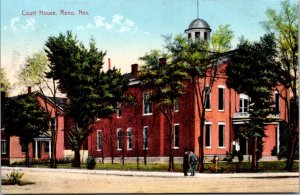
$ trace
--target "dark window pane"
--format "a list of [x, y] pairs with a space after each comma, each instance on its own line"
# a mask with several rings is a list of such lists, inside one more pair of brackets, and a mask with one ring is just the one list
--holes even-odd
[[219, 147], [224, 147], [224, 125], [219, 125]]

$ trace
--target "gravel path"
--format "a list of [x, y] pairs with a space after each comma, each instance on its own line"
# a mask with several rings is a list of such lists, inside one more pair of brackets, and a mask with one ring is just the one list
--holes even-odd
[[[23, 178], [37, 183], [33, 185], [19, 186], [2, 186], [2, 194], [9, 194], [54, 193], [211, 193], [237, 193], [246, 192], [283, 193], [291, 192], [295, 193], [299, 192], [299, 178], [296, 174], [290, 175], [280, 176], [280, 174], [272, 174], [253, 176], [247, 174], [241, 175], [236, 174], [232, 176], [229, 174], [197, 174], [196, 177], [185, 177], [180, 173], [167, 173], [164, 175], [157, 173], [145, 174], [143, 177], [143, 172], [122, 172], [112, 172], [113, 174], [107, 174], [107, 172], [83, 171], [74, 171], [41, 169], [39, 170], [21, 169], [25, 174]], [[2, 177], [13, 170], [2, 168], [1, 172]]]

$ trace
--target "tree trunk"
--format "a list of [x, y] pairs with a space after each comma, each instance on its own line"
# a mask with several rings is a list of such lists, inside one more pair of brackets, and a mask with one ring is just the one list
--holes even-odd
[[103, 165], [104, 163], [104, 149], [102, 144], [101, 152], [102, 160]]
[[139, 149], [138, 144], [138, 140], [136, 137], [136, 158], [137, 166], [137, 170], [139, 170]]
[[294, 133], [292, 137], [291, 143], [289, 149], [290, 150], [286, 165], [286, 170], [291, 172], [293, 169], [293, 164], [295, 156], [296, 149], [298, 144], [297, 145], [298, 141], [298, 139], [299, 133], [297, 129], [297, 132]]
[[257, 137], [253, 137], [255, 138], [252, 138], [252, 165], [251, 170], [252, 168], [252, 172], [257, 172], [258, 168], [258, 164], [257, 160], [258, 162], [257, 155]]
[[74, 162], [73, 166], [76, 167], [80, 167], [80, 149], [82, 147], [79, 147], [79, 148], [74, 150], [74, 156], [75, 154], [74, 158]]
[[147, 147], [145, 146], [148, 146], [148, 139], [147, 137], [145, 141], [144, 152], [144, 164], [146, 167], [147, 163]]
[[173, 110], [171, 114], [171, 119], [169, 125], [170, 138], [169, 142], [170, 140], [169, 156], [169, 172], [173, 172], [174, 170], [174, 156], [173, 152], [174, 144], [174, 116], [175, 114]]
[[30, 166], [29, 157], [29, 145], [28, 147], [29, 144], [28, 143], [26, 144], [25, 145], [26, 158], [25, 161], [25, 166], [28, 167]]
[[52, 137], [51, 148], [52, 149], [51, 154], [50, 167], [53, 168], [57, 168], [57, 164], [56, 151], [56, 144], [57, 140], [56, 142], [57, 139], [54, 138], [54, 140]]
[[200, 134], [198, 138], [199, 146], [199, 162], [198, 171], [201, 173], [205, 172], [204, 171], [204, 162], [203, 164], [204, 160], [204, 130], [205, 124], [204, 126], [205, 121], [205, 117], [203, 113], [200, 120]]

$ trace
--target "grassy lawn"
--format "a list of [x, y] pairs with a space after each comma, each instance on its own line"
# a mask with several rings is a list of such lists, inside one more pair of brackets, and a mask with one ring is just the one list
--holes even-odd
[[[139, 164], [139, 170], [136, 163], [126, 163], [123, 165], [120, 163], [113, 163], [115, 164], [107, 163], [97, 163], [95, 169], [100, 170], [130, 170], [153, 171], [168, 171], [168, 164], [154, 163], [148, 163], [146, 166], [142, 163]], [[219, 162], [217, 168], [217, 173], [232, 173], [251, 172], [251, 162], [241, 162], [243, 163], [235, 162]], [[259, 162], [259, 172], [283, 172], [285, 167], [285, 161], [270, 161], [268, 162]], [[205, 163], [205, 173], [216, 173], [215, 165], [212, 163]], [[71, 163], [58, 163], [58, 168], [71, 168], [75, 169]], [[30, 167], [48, 168], [51, 166], [47, 163], [42, 163], [38, 164], [31, 164], [33, 165]], [[174, 167], [175, 172], [182, 172], [182, 164], [175, 164]], [[292, 171], [299, 172], [299, 161], [294, 161], [294, 170]], [[80, 169], [86, 169], [86, 164], [82, 162]], [[22, 166], [20, 163], [14, 166]]]

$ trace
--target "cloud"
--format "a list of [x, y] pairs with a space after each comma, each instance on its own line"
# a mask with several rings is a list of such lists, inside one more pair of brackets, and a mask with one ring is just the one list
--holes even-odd
[[31, 30], [35, 30], [36, 29], [35, 24], [36, 24], [36, 20], [33, 18], [29, 18], [25, 20], [26, 21], [20, 19], [20, 17], [14, 17], [9, 20], [10, 25], [10, 29], [14, 32], [15, 32], [19, 29], [21, 29], [23, 31]]
[[115, 28], [117, 32], [122, 33], [128, 32], [135, 33], [139, 31], [146, 35], [150, 35], [150, 33], [139, 30], [140, 29], [136, 26], [135, 22], [128, 18], [125, 18], [124, 16], [117, 13], [113, 15], [111, 22], [107, 22], [106, 18], [102, 16], [96, 16], [94, 17], [94, 21], [85, 25], [77, 26], [77, 29], [80, 30], [84, 30], [94, 28], [103, 28], [107, 30], [111, 30], [111, 29]]
[[20, 18], [18, 17], [14, 17], [16, 18], [11, 18], [10, 21], [10, 25], [11, 29], [15, 32], [17, 29], [16, 25], [20, 20]]
[[123, 21], [124, 16], [118, 14], [114, 14], [112, 21], [113, 23], [117, 24], [121, 24], [122, 19]]
[[88, 24], [84, 26], [80, 25], [82, 26], [77, 26], [78, 31], [79, 30], [82, 30], [94, 28], [98, 28], [102, 27], [108, 30], [112, 29], [113, 27], [113, 25], [109, 23], [105, 22], [105, 18], [102, 16], [95, 16], [94, 19], [93, 23], [88, 23]]
[[94, 20], [96, 27], [100, 27], [105, 25], [105, 18], [101, 16], [96, 16], [94, 19]]
[[35, 24], [36, 20], [34, 18], [30, 18], [26, 20], [26, 24], [25, 25], [21, 25], [21, 27], [23, 31], [30, 30], [35, 30]]

